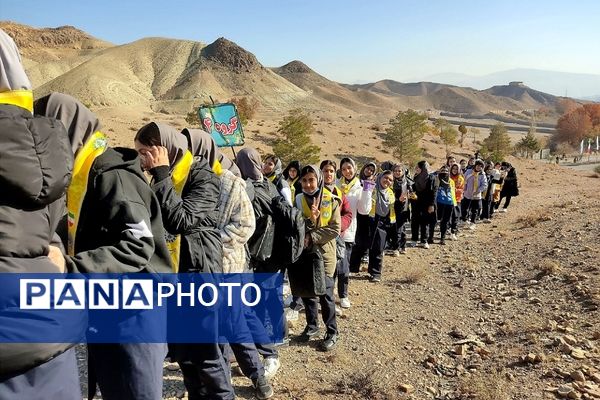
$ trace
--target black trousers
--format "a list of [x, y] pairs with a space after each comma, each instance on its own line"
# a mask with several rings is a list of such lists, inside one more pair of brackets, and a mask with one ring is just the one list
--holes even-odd
[[0, 377], [0, 400], [13, 400], [17, 399], [38, 400], [82, 400], [82, 395], [80, 385], [78, 368], [75, 353], [75, 349], [71, 348], [62, 354], [47, 362], [18, 375], [7, 377]]
[[344, 298], [348, 297], [349, 277], [350, 270], [349, 266], [352, 249], [354, 244], [350, 242], [345, 242], [345, 253], [343, 258], [337, 260], [336, 270], [336, 274], [334, 279], [337, 279], [338, 298]]
[[405, 228], [406, 224], [410, 218], [410, 213], [401, 211], [396, 213], [397, 219], [395, 223], [390, 224], [387, 234], [388, 248], [391, 250], [398, 250], [406, 248], [406, 233]]
[[328, 334], [337, 334], [338, 332], [336, 320], [334, 295], [333, 293], [334, 281], [333, 277], [326, 276], [326, 293], [321, 296], [308, 298], [304, 296], [302, 299], [304, 303], [307, 326], [312, 329], [318, 329], [318, 304], [320, 303], [321, 306], [322, 318]]
[[231, 376], [229, 362], [224, 358], [218, 344], [193, 344], [195, 354], [202, 354], [204, 360], [179, 362], [188, 396], [189, 400], [219, 399], [220, 400], [231, 400], [235, 399], [235, 394], [231, 382]]
[[482, 201], [480, 200], [463, 199], [461, 204], [462, 210], [461, 209], [462, 215], [462, 220], [467, 222], [468, 216], [473, 224], [479, 216], [480, 211], [482, 206]]
[[413, 211], [413, 219], [416, 215], [417, 219], [416, 223], [418, 227], [418, 233], [415, 241], [418, 242], [419, 240], [419, 232], [420, 234], [420, 242], [423, 243], [427, 242], [429, 243], [433, 243], [434, 232], [437, 221], [436, 212], [430, 213], [428, 211], [429, 206], [425, 205], [419, 205], [415, 213]]
[[350, 271], [355, 272], [359, 272], [361, 260], [364, 254], [368, 252], [369, 257], [368, 270], [369, 274], [375, 277], [380, 277], [382, 272], [383, 262], [383, 254], [386, 246], [387, 232], [390, 228], [391, 223], [388, 218], [381, 219], [376, 217], [370, 219], [367, 229], [357, 230], [356, 242], [352, 250], [350, 261]]
[[[128, 343], [123, 344], [88, 344], [88, 361], [91, 373], [97, 382], [104, 400], [135, 400], [142, 399], [147, 400], [162, 399], [163, 363], [167, 353], [167, 345], [158, 343]], [[95, 391], [95, 387], [90, 387], [90, 391]], [[95, 380], [90, 376], [90, 381]]]
[[481, 202], [482, 204], [481, 219], [490, 219], [492, 214], [492, 210], [491, 210], [493, 206], [491, 199], [483, 199]]
[[461, 217], [461, 213], [460, 202], [458, 205], [454, 206], [454, 212], [452, 213], [450, 225], [451, 229], [451, 233], [455, 234], [458, 233], [458, 221]]
[[445, 204], [437, 203], [437, 214], [440, 221], [440, 237], [443, 241], [445, 238], [449, 223], [454, 213], [454, 206]]
[[512, 196], [501, 196], [500, 201], [498, 203], [499, 206], [503, 198], [506, 198], [506, 200], [503, 207], [504, 209], [508, 208], [511, 200]]

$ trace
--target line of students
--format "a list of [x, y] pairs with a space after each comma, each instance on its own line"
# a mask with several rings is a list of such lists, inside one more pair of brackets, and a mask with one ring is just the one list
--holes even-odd
[[[381, 281], [385, 249], [393, 256], [405, 251], [407, 243], [404, 226], [411, 221], [412, 240], [428, 247], [433, 240], [437, 219], [441, 219], [442, 243], [449, 224], [453, 236], [457, 234], [458, 209], [465, 210], [461, 218], [476, 222], [483, 197], [490, 215], [497, 203], [490, 200], [497, 192], [506, 199], [504, 210], [518, 191], [499, 189], [502, 183], [516, 182], [516, 172], [507, 164], [508, 175], [483, 174], [480, 160], [460, 173], [451, 163], [432, 175], [425, 161], [418, 163], [412, 180], [403, 166], [385, 162], [378, 174], [376, 163], [367, 163], [359, 172], [352, 158], [342, 158], [339, 169], [333, 160], [324, 160], [319, 167], [292, 161], [283, 172], [281, 161], [275, 156], [267, 156], [263, 163], [257, 151], [248, 147], [239, 152], [235, 164], [222, 154], [207, 133], [193, 129], [180, 130], [154, 121], [142, 127], [132, 140], [136, 150], [110, 147], [97, 118], [82, 103], [68, 95], [53, 93], [33, 102], [33, 95], [15, 43], [0, 29], [0, 144], [0, 176], [6, 187], [0, 198], [0, 272], [99, 272], [134, 273], [203, 272], [215, 273], [261, 271], [246, 246], [257, 232], [261, 209], [280, 196], [304, 217], [304, 252], [312, 252], [322, 262], [324, 277], [319, 295], [302, 295], [307, 324], [299, 339], [308, 341], [319, 333], [318, 308], [320, 304], [326, 332], [318, 349], [331, 352], [339, 341], [334, 291], [336, 281], [341, 308], [351, 308], [348, 290], [350, 272], [359, 272], [362, 260], [368, 255], [368, 271], [373, 282]], [[245, 375], [252, 380], [257, 398], [266, 399], [274, 394], [269, 381], [281, 366], [276, 347], [248, 340], [229, 344], [210, 344], [88, 344], [88, 397], [92, 399], [98, 385], [104, 399], [158, 399], [162, 397], [162, 367], [166, 356], [180, 364], [189, 399], [234, 399], [229, 360], [235, 356]], [[1, 344], [0, 349], [0, 399], [81, 399], [73, 344], [35, 345]], [[237, 328], [261, 322], [255, 315], [235, 315]], [[149, 325], [166, 323], [155, 318], [145, 321]], [[115, 321], [114, 330], [122, 329], [123, 321]], [[271, 300], [283, 307], [282, 299], [275, 296]], [[131, 318], [143, 320], [143, 311]], [[82, 314], [82, 330], [87, 326]], [[149, 183], [144, 172], [153, 177]]]

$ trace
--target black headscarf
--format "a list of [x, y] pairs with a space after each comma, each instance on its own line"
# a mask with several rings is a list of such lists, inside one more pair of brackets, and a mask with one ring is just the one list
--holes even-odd
[[415, 184], [414, 184], [416, 192], [421, 192], [426, 189], [429, 176], [428, 166], [427, 161], [423, 160], [417, 164], [421, 171], [419, 174], [415, 175], [414, 180]]
[[359, 177], [361, 180], [365, 180], [368, 179], [364, 174], [365, 169], [370, 166], [371, 166], [374, 168], [374, 172], [372, 176], [374, 178], [377, 172], [377, 165], [373, 162], [369, 162], [362, 167], [360, 173], [359, 172]]

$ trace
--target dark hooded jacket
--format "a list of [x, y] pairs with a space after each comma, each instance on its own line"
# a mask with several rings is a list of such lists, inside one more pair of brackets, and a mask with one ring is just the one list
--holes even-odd
[[[0, 180], [2, 188], [0, 192], [0, 273], [58, 273], [57, 269], [46, 256], [56, 226], [61, 216], [63, 207], [63, 196], [70, 180], [72, 157], [63, 125], [54, 120], [34, 117], [29, 111], [10, 105], [0, 105]], [[72, 344], [24, 343], [0, 343], [0, 381], [5, 375], [19, 373], [44, 363], [66, 351]], [[10, 313], [18, 310], [19, 322], [29, 318], [33, 321], [38, 318], [19, 308], [19, 295], [17, 287], [13, 294], [11, 288], [2, 288], [3, 294], [0, 298], [0, 332], [12, 325]], [[78, 327], [71, 326], [67, 329], [80, 329], [82, 335], [85, 327], [85, 317], [83, 313]], [[66, 329], [66, 321], [54, 320], [47, 322]], [[53, 314], [56, 319], [62, 316]]]
[[501, 197], [507, 197], [509, 196], [514, 197], [519, 195], [519, 190], [518, 186], [517, 173], [514, 167], [510, 166], [507, 174], [504, 181], [501, 191]]
[[[54, 231], [62, 212], [64, 194], [70, 181], [73, 161], [64, 127], [58, 121], [45, 118], [34, 117], [31, 112], [33, 97], [29, 81], [21, 64], [20, 55], [12, 39], [0, 28], [0, 93], [14, 92], [16, 102], [10, 102], [7, 97], [0, 100], [0, 273], [58, 273], [57, 269], [47, 256]], [[22, 333], [25, 325], [30, 329], [41, 323], [61, 329], [67, 329], [76, 337], [84, 332], [86, 316], [81, 312], [81, 319], [71, 318], [67, 321], [62, 320], [63, 315], [50, 315], [42, 322], [34, 312], [19, 309], [19, 287], [5, 286], [0, 297], [0, 337], [10, 342], [11, 332]], [[67, 343], [0, 343], [0, 381], [45, 363], [74, 345]]]
[[[219, 273], [223, 272], [223, 248], [220, 233], [217, 227], [219, 211], [218, 204], [220, 196], [220, 184], [219, 179], [213, 172], [206, 159], [202, 157], [195, 157], [194, 161], [190, 168], [186, 182], [180, 195], [175, 191], [168, 167], [158, 167], [151, 170], [153, 180], [151, 186], [159, 202], [163, 218], [163, 222], [167, 235], [182, 235], [180, 254], [179, 272], [202, 272]], [[175, 148], [184, 146], [183, 151], [187, 150], [187, 145], [179, 143], [176, 137], [168, 138], [172, 135], [183, 136], [167, 125], [151, 123], [141, 129], [154, 128], [159, 130], [161, 140], [167, 147], [170, 154], [177, 153]], [[177, 163], [178, 159], [173, 159], [171, 163], [171, 168]]]
[[[135, 150], [109, 147], [106, 151], [95, 159], [89, 173], [87, 189], [75, 238], [75, 255], [66, 259], [69, 271], [89, 273], [124, 273], [151, 272], [166, 273], [171, 272], [170, 257], [165, 241], [159, 204], [148, 185]], [[85, 143], [94, 130], [100, 130], [100, 125], [96, 117], [82, 104], [70, 96], [58, 93], [53, 93], [35, 102], [36, 113], [60, 119], [67, 129], [72, 146], [77, 151], [81, 144]], [[66, 243], [66, 218], [57, 231]]]

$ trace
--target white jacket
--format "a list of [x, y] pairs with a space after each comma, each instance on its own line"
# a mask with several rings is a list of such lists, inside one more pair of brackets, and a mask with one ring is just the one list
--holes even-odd
[[[364, 191], [362, 186], [359, 180], [356, 180], [356, 182], [349, 190], [346, 196], [352, 211], [352, 222], [342, 236], [343, 240], [348, 243], [354, 243], [357, 227], [357, 214], [368, 215], [371, 209], [372, 195], [372, 191]], [[337, 185], [341, 191], [341, 181], [338, 180]]]

